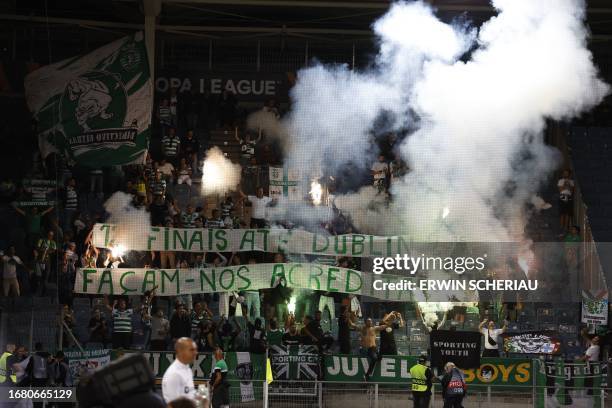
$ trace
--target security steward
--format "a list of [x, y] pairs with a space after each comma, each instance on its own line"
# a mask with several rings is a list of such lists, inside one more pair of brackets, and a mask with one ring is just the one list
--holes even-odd
[[[17, 356], [14, 354], [16, 349], [16, 345], [10, 343], [6, 345], [6, 350], [0, 357], [0, 387], [12, 387], [16, 386], [17, 382], [17, 377], [12, 368], [13, 364], [17, 363]], [[5, 402], [0, 406], [7, 408], [13, 408], [17, 406], [17, 402], [13, 402], [9, 403]]]
[[0, 357], [0, 386], [13, 386], [16, 384], [17, 380], [16, 376], [13, 372], [11, 366], [13, 363], [13, 354], [16, 348], [15, 344], [7, 344], [6, 350]]
[[412, 380], [413, 408], [428, 408], [430, 403], [432, 383], [433, 374], [430, 368], [426, 365], [427, 361], [427, 356], [420, 356], [417, 363], [409, 369]]

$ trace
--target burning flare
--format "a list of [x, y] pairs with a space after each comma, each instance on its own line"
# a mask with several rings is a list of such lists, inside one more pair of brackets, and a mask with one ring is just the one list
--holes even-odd
[[120, 244], [118, 244], [111, 247], [111, 252], [112, 256], [116, 258], [118, 257], [122, 257], [125, 253], [127, 249], [124, 245]]
[[317, 206], [321, 204], [322, 200], [323, 190], [321, 184], [316, 180], [311, 182], [311, 188], [309, 193], [312, 199], [313, 203]]

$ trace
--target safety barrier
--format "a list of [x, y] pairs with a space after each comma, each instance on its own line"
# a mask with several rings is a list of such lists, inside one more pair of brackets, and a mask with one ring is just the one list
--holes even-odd
[[[342, 383], [319, 381], [299, 381], [283, 382], [275, 381], [268, 385], [265, 381], [253, 381], [252, 386], [255, 395], [263, 398], [244, 399], [244, 390], [238, 382], [231, 382], [230, 391], [231, 406], [248, 408], [253, 407], [286, 408], [316, 407], [321, 408], [383, 408], [412, 407], [412, 394], [408, 383], [404, 385], [376, 383]], [[590, 408], [605, 408], [608, 390], [603, 388], [540, 386], [533, 384], [520, 387], [496, 386], [479, 386], [469, 387], [463, 402], [464, 408], [513, 408], [524, 407], [543, 408], [551, 406], [562, 406]], [[430, 408], [443, 408], [440, 384], [436, 383], [433, 387]]]

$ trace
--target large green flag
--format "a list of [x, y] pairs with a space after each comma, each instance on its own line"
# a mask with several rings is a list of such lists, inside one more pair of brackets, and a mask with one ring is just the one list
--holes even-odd
[[76, 57], [43, 67], [29, 74], [24, 81], [28, 107], [38, 121], [39, 145], [43, 158], [53, 152], [59, 152], [69, 159], [85, 166], [97, 168], [104, 166], [143, 163], [149, 141], [153, 93], [143, 33], [139, 32], [133, 36], [123, 38], [83, 56]]

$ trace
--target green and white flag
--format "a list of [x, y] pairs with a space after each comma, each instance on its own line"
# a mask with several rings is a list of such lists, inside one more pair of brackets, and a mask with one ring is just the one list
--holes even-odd
[[583, 299], [582, 304], [582, 322], [589, 324], [606, 325], [608, 320], [608, 294], [607, 290], [603, 290], [596, 293], [584, 290], [582, 292]]
[[299, 178], [299, 174], [296, 170], [291, 170], [286, 167], [269, 167], [269, 194], [271, 198], [277, 199], [281, 197], [286, 197], [290, 200], [295, 201], [295, 200], [300, 201], [303, 199], [303, 192], [300, 187]]
[[43, 158], [53, 152], [59, 152], [69, 159], [85, 166], [97, 168], [104, 166], [143, 163], [149, 144], [153, 91], [143, 33], [139, 32], [132, 36], [123, 38], [100, 48], [84, 56], [79, 56], [40, 68], [27, 76], [25, 80], [25, 90], [28, 107], [38, 121], [39, 147]]

